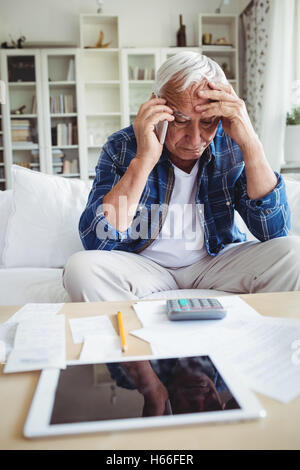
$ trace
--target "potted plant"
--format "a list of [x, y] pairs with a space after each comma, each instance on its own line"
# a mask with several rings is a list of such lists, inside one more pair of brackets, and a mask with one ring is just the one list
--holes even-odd
[[285, 144], [285, 159], [286, 163], [291, 164], [296, 164], [300, 167], [300, 81], [293, 82], [292, 91], [292, 95], [291, 100], [292, 108], [291, 112], [287, 113], [286, 123]]

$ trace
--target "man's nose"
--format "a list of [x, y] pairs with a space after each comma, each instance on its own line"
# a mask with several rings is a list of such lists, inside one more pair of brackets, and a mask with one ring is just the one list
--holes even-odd
[[199, 145], [200, 145], [203, 140], [203, 139], [201, 136], [201, 132], [198, 126], [196, 125], [192, 125], [194, 126], [191, 126], [188, 133], [188, 137], [191, 144], [195, 147]]

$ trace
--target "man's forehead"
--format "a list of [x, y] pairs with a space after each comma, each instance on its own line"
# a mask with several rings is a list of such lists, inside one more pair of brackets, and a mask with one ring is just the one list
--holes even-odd
[[197, 84], [193, 84], [185, 90], [177, 94], [175, 98], [172, 97], [169, 101], [167, 97], [167, 101], [169, 106], [180, 115], [185, 118], [190, 119], [190, 114], [193, 114], [195, 111], [195, 107], [199, 105], [205, 104], [211, 101], [208, 99], [202, 98], [197, 95], [198, 91], [202, 89], [209, 89], [207, 81]]

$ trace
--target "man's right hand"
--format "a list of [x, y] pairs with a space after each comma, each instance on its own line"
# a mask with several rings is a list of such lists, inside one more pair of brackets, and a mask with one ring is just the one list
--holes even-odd
[[158, 161], [161, 155], [163, 147], [160, 143], [155, 132], [155, 125], [162, 121], [166, 120], [170, 122], [174, 121], [173, 110], [166, 105], [166, 100], [162, 98], [154, 98], [154, 94], [148, 101], [142, 104], [138, 112], [138, 114], [134, 122], [133, 127], [137, 142], [137, 153], [136, 158], [151, 171]]

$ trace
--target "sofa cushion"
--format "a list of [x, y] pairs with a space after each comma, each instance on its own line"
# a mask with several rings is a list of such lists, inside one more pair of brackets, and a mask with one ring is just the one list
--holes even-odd
[[300, 236], [300, 181], [287, 177], [285, 177], [286, 189], [289, 203], [291, 211], [291, 226], [290, 235], [296, 235]]
[[30, 170], [14, 164], [12, 168], [13, 186], [13, 198], [12, 211], [8, 224], [3, 254], [3, 266], [8, 267], [37, 267], [56, 268], [63, 267], [68, 259], [74, 252], [82, 250], [82, 246], [78, 230], [79, 219], [87, 200], [91, 184], [80, 180], [72, 180], [60, 176], [48, 175]]
[[22, 305], [26, 303], [52, 303], [70, 302], [70, 299], [62, 283], [62, 269], [18, 268], [9, 268], [7, 269], [0, 269], [0, 305]]
[[2, 258], [4, 248], [4, 244], [7, 230], [7, 226], [9, 218], [11, 212], [12, 202], [12, 190], [8, 190], [6, 191], [0, 191], [0, 267], [3, 263]]

